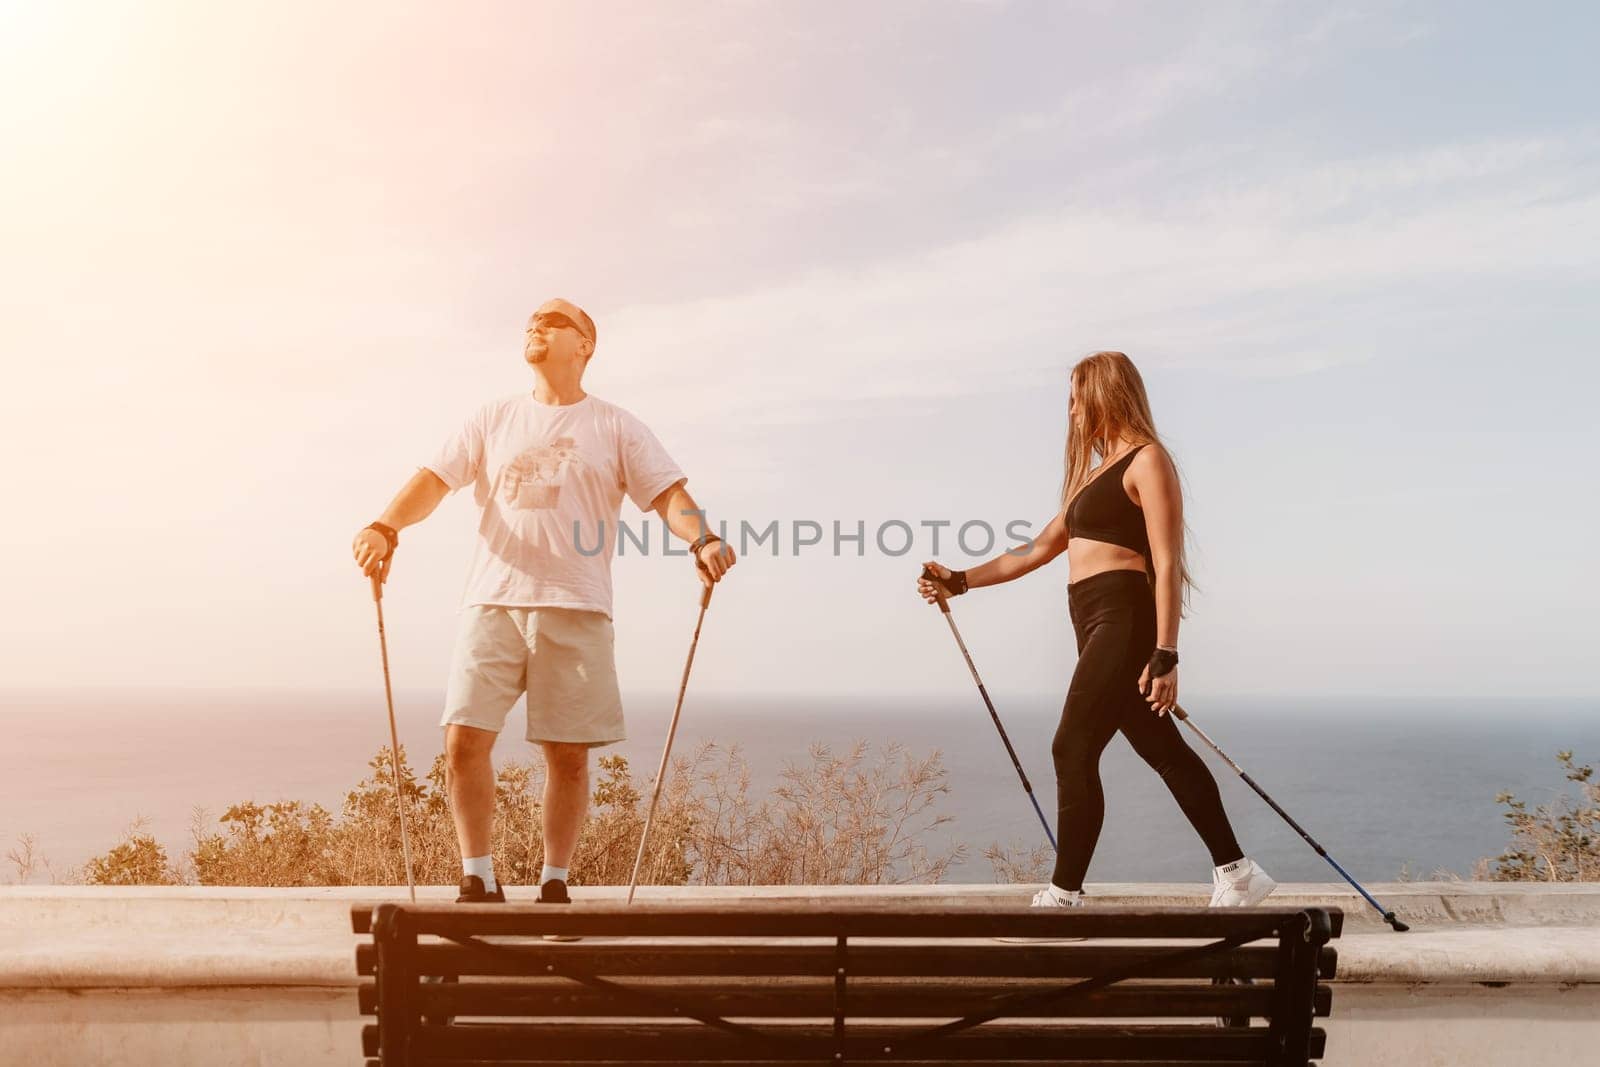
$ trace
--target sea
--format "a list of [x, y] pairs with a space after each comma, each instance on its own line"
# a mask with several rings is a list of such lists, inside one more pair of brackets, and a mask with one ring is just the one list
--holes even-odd
[[[19, 880], [7, 857], [28, 834], [51, 870], [37, 869], [34, 882], [66, 877], [87, 859], [108, 849], [137, 821], [176, 857], [189, 848], [196, 811], [211, 821], [232, 803], [297, 799], [337, 808], [389, 734], [381, 692], [18, 690], [0, 694], [0, 882]], [[1364, 881], [1463, 876], [1504, 849], [1509, 835], [1497, 794], [1509, 791], [1533, 806], [1576, 791], [1555, 762], [1558, 750], [1573, 750], [1579, 762], [1600, 759], [1600, 704], [1532, 700], [1316, 700], [1254, 696], [1219, 700], [1191, 709], [1196, 723], [1354, 876]], [[993, 882], [997, 875], [982, 853], [993, 843], [1020, 852], [1045, 844], [1043, 829], [989, 715], [974, 690], [932, 700], [688, 695], [673, 754], [689, 756], [703, 743], [737, 749], [750, 768], [753, 796], [768, 794], [788, 766], [805, 766], [815, 744], [838, 755], [865, 741], [871, 761], [894, 745], [911, 758], [941, 757], [947, 787], [929, 813], [952, 818], [923, 839], [934, 853], [964, 843], [967, 857], [948, 871], [947, 882]], [[1206, 882], [1210, 860], [1160, 781], [1118, 736], [1102, 759], [1107, 814], [1088, 881]], [[1183, 732], [1215, 772], [1241, 844], [1281, 881], [1335, 881], [1338, 875], [1187, 728]], [[1060, 697], [1011, 698], [998, 710], [1041, 807], [1053, 823], [1055, 781], [1049, 753]], [[631, 738], [610, 750], [627, 756], [638, 784], [650, 781], [660, 758], [675, 694], [632, 694], [625, 700]], [[426, 768], [441, 748], [438, 692], [408, 691], [395, 694], [401, 738], [414, 768]], [[518, 707], [497, 750], [497, 758], [530, 759]]]

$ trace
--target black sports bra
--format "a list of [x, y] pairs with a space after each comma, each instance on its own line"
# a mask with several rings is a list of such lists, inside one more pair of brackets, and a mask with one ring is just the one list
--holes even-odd
[[1109, 467], [1101, 470], [1079, 491], [1066, 508], [1065, 517], [1069, 537], [1081, 537], [1122, 546], [1147, 557], [1150, 553], [1148, 534], [1142, 509], [1131, 500], [1122, 485], [1122, 474], [1135, 455], [1146, 446], [1139, 445]]

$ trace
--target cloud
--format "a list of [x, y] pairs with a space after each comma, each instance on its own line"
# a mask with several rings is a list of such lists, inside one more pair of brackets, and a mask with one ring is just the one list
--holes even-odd
[[[1197, 20], [1176, 50], [1138, 49], [1122, 55], [1092, 78], [1073, 81], [1053, 103], [1003, 116], [994, 126], [984, 148], [1003, 152], [1019, 143], [1068, 137], [1078, 142], [1141, 134], [1159, 121], [1187, 112], [1196, 112], [1250, 86], [1271, 83], [1278, 92], [1296, 79], [1329, 66], [1353, 51], [1400, 48], [1427, 37], [1429, 28], [1347, 8], [1325, 13], [1304, 30], [1284, 21], [1284, 13], [1268, 4], [1205, 8], [1187, 14]], [[1146, 27], [1154, 35], [1170, 28], [1165, 23]]]
[[[930, 251], [845, 264], [739, 294], [622, 309], [609, 324], [614, 352], [632, 383], [675, 398], [675, 407], [708, 412], [739, 396], [735, 420], [749, 427], [825, 418], [841, 394], [893, 399], [958, 395], [1004, 368], [1015, 380], [1048, 379], [1079, 354], [1102, 344], [1122, 347], [1158, 362], [1248, 374], [1301, 373], [1370, 357], [1375, 333], [1435, 319], [1454, 303], [1451, 284], [1486, 278], [1559, 277], [1567, 281], [1596, 275], [1592, 249], [1600, 223], [1592, 138], [1489, 140], [1322, 162], [1285, 172], [1271, 162], [1254, 182], [1216, 173], [1208, 185], [1174, 190], [1169, 201], [1097, 211], [1080, 208], [1010, 219], [972, 239], [949, 242]], [[715, 374], [716, 389], [702, 389], [700, 373]]]

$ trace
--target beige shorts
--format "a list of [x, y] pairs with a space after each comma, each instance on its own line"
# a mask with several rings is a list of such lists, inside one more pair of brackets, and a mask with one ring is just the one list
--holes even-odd
[[614, 660], [613, 622], [601, 612], [548, 607], [530, 608], [477, 605], [463, 609], [440, 726], [459, 724], [500, 733], [510, 709], [525, 691], [527, 695], [527, 740], [535, 742], [559, 742], [601, 746], [625, 740], [625, 725]]

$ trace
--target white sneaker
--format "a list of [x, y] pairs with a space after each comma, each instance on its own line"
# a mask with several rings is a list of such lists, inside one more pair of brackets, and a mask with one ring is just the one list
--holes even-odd
[[1084, 907], [1082, 891], [1070, 894], [1065, 898], [1058, 896], [1050, 886], [1046, 886], [1032, 897], [1031, 907]]
[[1240, 861], [1237, 869], [1229, 873], [1214, 870], [1214, 888], [1210, 907], [1250, 907], [1261, 903], [1276, 889], [1277, 883], [1253, 860], [1246, 858]]
[[[1065, 898], [1059, 897], [1048, 885], [1033, 896], [1030, 906], [1034, 908], [1083, 908], [1084, 903], [1082, 890]], [[1088, 940], [1083, 937], [1005, 937], [995, 937], [994, 940], [1010, 943], [1053, 943]]]

